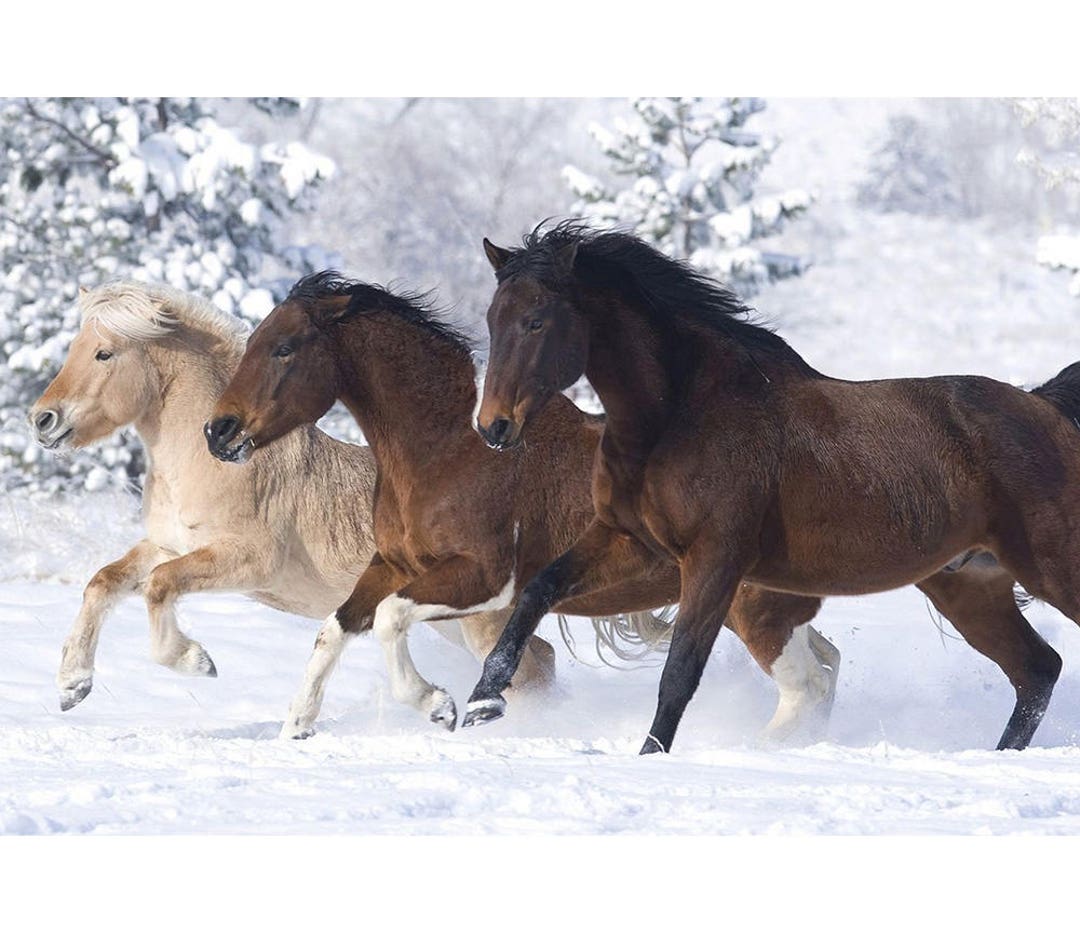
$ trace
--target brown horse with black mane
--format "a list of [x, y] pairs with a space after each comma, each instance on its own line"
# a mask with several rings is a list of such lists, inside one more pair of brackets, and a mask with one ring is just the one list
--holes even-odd
[[[502, 697], [525, 641], [547, 609], [561, 600], [580, 600], [672, 560], [681, 568], [679, 613], [660, 683], [657, 711], [642, 753], [668, 750], [740, 583], [812, 597], [876, 592], [915, 582], [972, 646], [1000, 666], [1016, 689], [1016, 705], [997, 747], [1022, 749], [1029, 743], [1047, 707], [1062, 661], [1026, 621], [1013, 600], [1013, 582], [1080, 622], [1080, 363], [1030, 393], [983, 377], [961, 376], [856, 382], [832, 379], [812, 369], [781, 337], [747, 320], [747, 310], [730, 291], [631, 236], [563, 223], [544, 233], [535, 230], [518, 250], [484, 245], [499, 280], [488, 315], [492, 347], [477, 427], [491, 446], [508, 449], [527, 439], [553, 396], [585, 373], [608, 415], [592, 482], [597, 517], [574, 546], [527, 584], [471, 698], [464, 726], [501, 716]], [[791, 637], [778, 658], [803, 649]]]
[[[594, 517], [588, 480], [604, 420], [586, 415], [561, 396], [536, 415], [528, 443], [509, 455], [490, 451], [472, 428], [477, 394], [469, 344], [422, 301], [325, 272], [303, 279], [252, 334], [245, 353], [205, 430], [210, 450], [222, 461], [243, 461], [302, 424], [317, 420], [339, 397], [356, 418], [372, 448], [379, 471], [374, 506], [376, 553], [346, 602], [322, 625], [302, 688], [284, 725], [283, 736], [310, 735], [328, 678], [348, 637], [373, 628], [388, 657], [394, 695], [452, 730], [458, 717], [451, 697], [419, 676], [409, 656], [405, 632], [416, 621], [455, 618], [480, 610], [512, 606], [521, 585], [572, 544]], [[779, 619], [808, 631], [810, 661], [774, 671], [782, 698], [770, 729], [783, 736], [815, 712], [827, 713], [835, 683], [838, 652], [809, 626], [820, 600], [746, 587], [732, 609], [733, 627], [767, 671], [776, 654], [772, 644]], [[598, 617], [670, 604], [679, 594], [678, 568], [672, 561], [656, 561], [636, 575], [559, 606], [563, 611]]]

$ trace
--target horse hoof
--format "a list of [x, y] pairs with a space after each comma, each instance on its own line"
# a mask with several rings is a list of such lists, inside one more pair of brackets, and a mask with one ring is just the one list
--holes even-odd
[[284, 723], [278, 738], [290, 740], [305, 740], [315, 735], [315, 730], [313, 726], [302, 727], [297, 723]]
[[667, 750], [663, 747], [657, 739], [650, 735], [645, 741], [638, 755], [658, 754], [666, 754]]
[[92, 678], [85, 678], [68, 687], [62, 688], [60, 692], [60, 708], [63, 713], [77, 705], [91, 692], [92, 686]]
[[196, 642], [192, 642], [172, 667], [179, 672], [194, 676], [217, 678], [218, 674], [216, 666], [204, 648]]
[[449, 731], [453, 732], [457, 724], [457, 714], [456, 705], [451, 697], [441, 690], [435, 694], [436, 704], [429, 715], [431, 722], [441, 725]]
[[501, 695], [494, 698], [470, 701], [467, 706], [467, 711], [462, 723], [463, 728], [471, 727], [501, 718], [504, 714], [506, 705], [505, 699]]

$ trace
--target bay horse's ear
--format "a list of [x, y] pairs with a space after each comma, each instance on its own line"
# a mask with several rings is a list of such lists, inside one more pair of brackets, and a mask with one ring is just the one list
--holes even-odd
[[576, 260], [579, 245], [579, 241], [573, 241], [560, 249], [555, 255], [554, 260], [554, 266], [557, 277], [561, 279], [565, 278], [569, 278], [572, 274]]
[[511, 251], [497, 246], [492, 243], [486, 237], [482, 240], [485, 253], [494, 270], [497, 272], [504, 267], [511, 257]]

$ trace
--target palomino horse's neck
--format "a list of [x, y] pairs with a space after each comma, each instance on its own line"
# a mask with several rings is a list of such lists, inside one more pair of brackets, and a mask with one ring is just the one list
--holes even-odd
[[391, 460], [399, 466], [422, 468], [437, 459], [453, 458], [463, 445], [480, 443], [470, 424], [476, 399], [475, 370], [466, 350], [388, 311], [368, 313], [342, 327], [339, 349], [343, 356], [339, 370], [347, 381], [340, 387], [340, 397], [361, 428], [383, 470]]
[[206, 452], [201, 427], [212, 412], [217, 399], [225, 387], [243, 352], [243, 340], [225, 341], [187, 330], [183, 325], [171, 336], [147, 344], [147, 353], [157, 372], [160, 390], [151, 407], [133, 424], [142, 440], [154, 468], [163, 468], [174, 462], [185, 462], [194, 450], [200, 456]]

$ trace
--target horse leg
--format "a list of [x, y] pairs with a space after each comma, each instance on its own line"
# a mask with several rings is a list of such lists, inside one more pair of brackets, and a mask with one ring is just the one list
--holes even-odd
[[697, 688], [704, 668], [737, 590], [742, 573], [735, 560], [717, 560], [719, 555], [726, 555], [726, 549], [703, 540], [691, 548], [681, 561], [682, 591], [671, 644], [661, 675], [656, 713], [648, 735], [640, 751], [641, 755], [669, 751], [684, 711]]
[[391, 688], [395, 699], [408, 704], [425, 714], [432, 721], [452, 731], [457, 724], [457, 711], [453, 700], [444, 690], [431, 684], [419, 674], [408, 651], [407, 630], [416, 622], [457, 617], [482, 611], [501, 609], [509, 605], [514, 595], [513, 569], [507, 568], [507, 581], [501, 592], [492, 595], [484, 568], [469, 558], [455, 556], [439, 563], [398, 591], [382, 600], [375, 611], [374, 632], [385, 650], [391, 681]]
[[784, 741], [800, 731], [816, 739], [823, 735], [831, 712], [839, 666], [839, 651], [809, 624], [820, 609], [822, 599], [766, 590], [743, 582], [739, 587], [728, 613], [727, 624], [744, 643], [763, 671], [772, 677], [779, 691], [778, 706], [765, 731], [772, 738]]
[[594, 520], [573, 547], [550, 564], [528, 583], [519, 596], [516, 607], [494, 648], [485, 661], [482, 676], [471, 694], [462, 726], [467, 727], [502, 717], [505, 710], [504, 693], [516, 672], [526, 645], [543, 616], [558, 602], [569, 597], [584, 597], [647, 571], [656, 561], [636, 539]]
[[159, 547], [144, 539], [137, 544], [122, 558], [99, 569], [86, 587], [80, 611], [64, 644], [57, 679], [60, 695], [60, 709], [66, 712], [83, 700], [92, 690], [94, 662], [100, 632], [109, 611], [122, 596], [135, 593], [149, 571], [167, 555]]
[[154, 661], [178, 672], [195, 676], [217, 677], [216, 667], [203, 646], [183, 633], [179, 627], [176, 615], [176, 602], [183, 594], [211, 590], [247, 590], [266, 578], [266, 569], [253, 551], [232, 541], [203, 547], [176, 558], [160, 563], [151, 570], [143, 589], [150, 618], [151, 640], [151, 655]]
[[1048, 706], [1062, 663], [1059, 656], [1028, 623], [1015, 603], [1012, 574], [997, 566], [990, 568], [969, 566], [957, 572], [941, 572], [916, 584], [973, 648], [996, 663], [1008, 677], [1016, 692], [1016, 705], [998, 744], [997, 749], [1023, 749], [1029, 744]]
[[302, 685], [291, 704], [280, 733], [280, 738], [305, 739], [314, 734], [314, 724], [322, 704], [326, 683], [349, 640], [357, 634], [371, 627], [375, 608], [385, 596], [405, 581], [404, 575], [387, 564], [380, 555], [376, 554], [358, 580], [349, 598], [325, 620], [317, 635], [311, 656], [306, 667]]
[[[555, 651], [551, 644], [539, 636], [533, 635], [529, 641], [514, 680], [513, 691], [545, 690], [555, 683]], [[460, 625], [466, 646], [476, 659], [482, 663], [496, 644], [511, 615], [511, 609], [480, 613], [463, 619], [458, 624], [451, 621], [450, 625]], [[440, 623], [428, 622], [434, 626]]]

